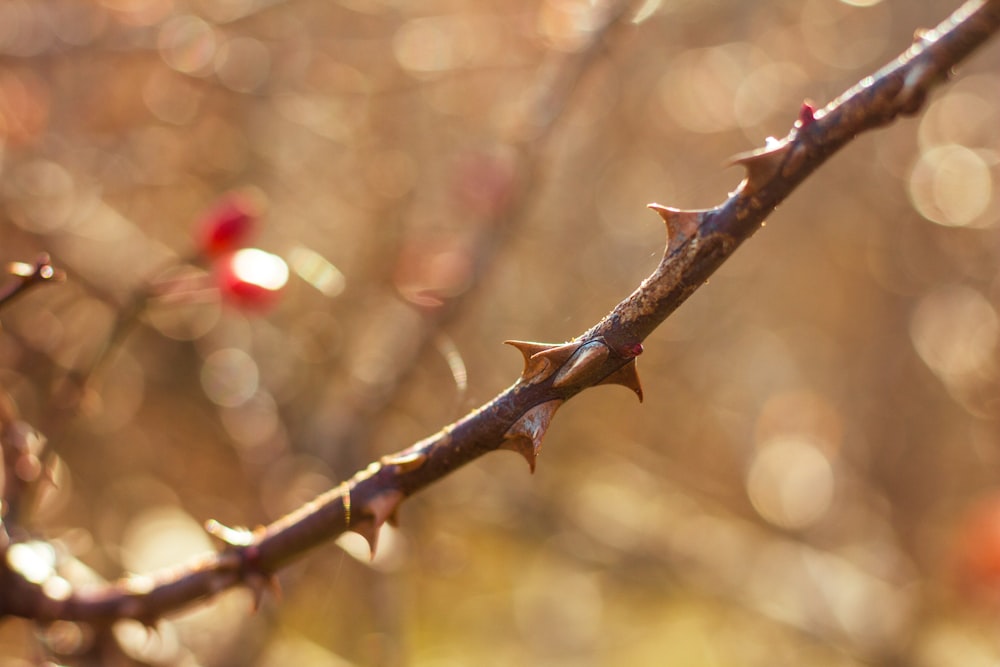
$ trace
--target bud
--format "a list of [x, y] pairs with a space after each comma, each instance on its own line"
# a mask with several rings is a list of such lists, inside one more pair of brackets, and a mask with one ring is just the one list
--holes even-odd
[[268, 310], [278, 303], [289, 276], [289, 269], [283, 259], [277, 256], [255, 248], [245, 248], [219, 258], [213, 265], [217, 284], [224, 299], [244, 310], [261, 312]]
[[204, 212], [200, 218], [196, 230], [198, 251], [201, 256], [212, 258], [234, 251], [244, 246], [256, 230], [257, 222], [261, 212], [262, 204], [260, 195], [254, 189], [228, 192], [218, 199], [213, 206]]

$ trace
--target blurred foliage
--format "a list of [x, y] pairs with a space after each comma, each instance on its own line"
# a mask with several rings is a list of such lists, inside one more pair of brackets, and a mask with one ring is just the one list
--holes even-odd
[[[906, 48], [916, 27], [932, 27], [958, 5], [950, 0], [650, 0], [593, 42], [604, 5], [580, 0], [515, 1], [281, 0], [3, 0], [0, 4], [0, 260], [27, 261], [46, 250], [70, 279], [29, 293], [1, 314], [0, 381], [26, 419], [50, 438], [55, 479], [21, 523], [106, 578], [171, 564], [211, 547], [200, 522], [255, 525], [272, 520], [385, 453], [400, 449], [483, 402], [515, 379], [522, 361], [503, 339], [567, 340], [599, 319], [655, 266], [664, 242], [662, 225], [645, 203], [702, 208], [719, 203], [743, 176], [724, 160], [789, 129], [804, 98], [823, 104]], [[161, 623], [157, 636], [125, 623], [115, 630], [124, 648], [151, 664], [306, 665], [987, 665], [999, 660], [1000, 543], [995, 495], [1000, 469], [1000, 51], [995, 43], [974, 58], [919, 116], [857, 140], [794, 194], [760, 233], [648, 341], [640, 365], [647, 402], [610, 387], [587, 392], [559, 411], [534, 477], [516, 455], [493, 454], [403, 505], [400, 528], [386, 528], [374, 563], [348, 534], [281, 573], [283, 595], [252, 615], [248, 593], [239, 590]], [[199, 213], [233, 187], [252, 187], [267, 202], [257, 246], [284, 259], [292, 271], [280, 301], [264, 314], [223, 302], [208, 270], [189, 265]], [[151, 298], [138, 326], [68, 408], [62, 386], [71, 372], [87, 372], [130, 298], [146, 288]], [[31, 664], [39, 646], [20, 621], [0, 625], [3, 664]], [[68, 662], [94, 638], [81, 626], [58, 624], [36, 632]], [[584, 72], [579, 86], [560, 86], [571, 71]]]

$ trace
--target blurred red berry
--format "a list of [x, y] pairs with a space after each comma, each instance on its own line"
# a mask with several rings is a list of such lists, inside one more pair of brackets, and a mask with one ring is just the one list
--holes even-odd
[[217, 257], [245, 246], [257, 228], [257, 223], [261, 210], [261, 198], [252, 191], [233, 191], [224, 195], [210, 208], [203, 213], [199, 220], [196, 232], [199, 252], [206, 257]]
[[959, 525], [954, 544], [953, 562], [958, 585], [963, 594], [975, 601], [993, 604], [1000, 603], [1000, 493], [994, 493], [980, 499], [967, 510]]
[[278, 303], [289, 276], [288, 266], [280, 257], [255, 248], [245, 248], [219, 258], [213, 265], [218, 286], [224, 299], [243, 310], [260, 312], [270, 309]]

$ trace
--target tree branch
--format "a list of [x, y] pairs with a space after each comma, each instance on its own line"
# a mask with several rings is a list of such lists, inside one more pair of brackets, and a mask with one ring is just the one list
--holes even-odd
[[803, 180], [856, 135], [918, 111], [932, 88], [946, 79], [949, 71], [1000, 28], [1000, 0], [971, 0], [933, 31], [923, 32], [905, 53], [822, 109], [803, 103], [798, 120], [787, 136], [732, 161], [746, 167], [746, 178], [724, 204], [704, 211], [684, 211], [651, 204], [664, 220], [669, 234], [664, 257], [654, 272], [597, 324], [567, 344], [509, 342], [523, 353], [526, 367], [516, 382], [484, 406], [405, 450], [382, 458], [349, 480], [275, 522], [252, 531], [209, 522], [205, 528], [225, 544], [220, 552], [151, 576], [132, 577], [98, 589], [73, 591], [34, 576], [31, 581], [11, 565], [10, 557], [0, 562], [0, 613], [44, 620], [63, 619], [101, 623], [131, 617], [150, 623], [166, 613], [241, 583], [261, 593], [275, 571], [311, 548], [350, 529], [366, 537], [374, 554], [380, 525], [391, 519], [404, 499], [486, 453], [499, 449], [517, 450], [534, 467], [542, 437], [559, 405], [589, 386], [612, 383], [625, 385], [642, 397], [634, 360], [642, 351], [642, 341], [713, 273]]

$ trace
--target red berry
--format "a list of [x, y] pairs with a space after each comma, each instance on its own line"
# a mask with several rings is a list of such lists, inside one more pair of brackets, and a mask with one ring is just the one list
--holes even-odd
[[251, 311], [265, 311], [276, 305], [287, 282], [289, 275], [288, 265], [280, 257], [255, 248], [245, 248], [220, 258], [214, 265], [217, 283], [223, 297], [241, 309]]
[[240, 248], [245, 245], [256, 230], [261, 207], [260, 198], [253, 191], [233, 191], [222, 196], [213, 206], [203, 213], [198, 223], [197, 236], [198, 249], [204, 257], [217, 257]]
[[1000, 602], [1000, 494], [994, 493], [980, 499], [968, 510], [960, 523], [955, 537], [953, 553], [955, 572], [960, 590], [968, 597], [981, 602], [986, 601], [993, 604]]

